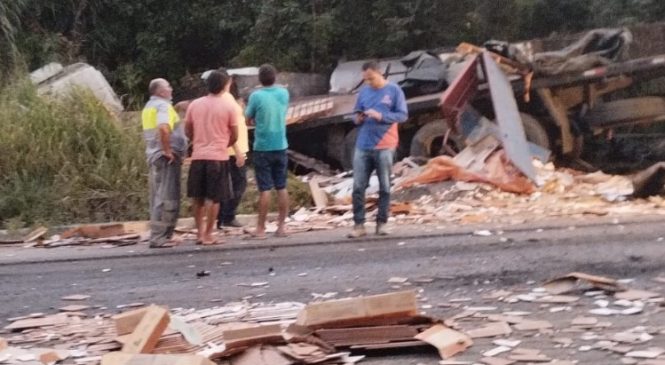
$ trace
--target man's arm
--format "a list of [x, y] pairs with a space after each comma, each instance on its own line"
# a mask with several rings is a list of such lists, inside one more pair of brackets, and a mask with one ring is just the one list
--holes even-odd
[[159, 104], [157, 107], [157, 117], [158, 131], [162, 148], [163, 154], [170, 162], [174, 160], [174, 155], [170, 143], [170, 138], [172, 131], [169, 122], [170, 117], [168, 111], [168, 106], [165, 104]]
[[185, 121], [185, 131], [187, 138], [191, 141], [193, 138], [193, 122], [192, 117], [191, 108], [188, 107], [186, 112]]
[[[370, 116], [383, 123], [391, 124], [394, 123], [401, 123], [405, 122], [408, 118], [408, 112], [406, 100], [405, 96], [401, 88], [397, 87], [396, 86], [394, 96], [394, 102], [392, 108], [388, 111], [383, 113], [379, 113], [373, 110], [370, 111], [377, 114], [376, 116], [370, 115]], [[368, 115], [370, 112], [368, 110]]]
[[237, 117], [235, 111], [231, 110], [230, 112], [229, 110], [229, 125], [230, 133], [229, 146], [234, 146], [236, 143], [238, 139], [238, 124]]
[[363, 94], [362, 89], [358, 94], [354, 108], [354, 122], [357, 126], [363, 123], [366, 117], [366, 116], [363, 105]]
[[230, 127], [230, 137], [229, 144], [233, 144], [235, 152], [236, 152], [236, 156], [239, 156], [238, 150], [239, 152], [239, 150], [235, 145], [237, 141], [238, 137], [238, 127], [237, 125], [233, 125], [231, 126]]
[[254, 120], [256, 112], [256, 103], [255, 99], [254, 94], [250, 94], [245, 112], [246, 121], [247, 125], [255, 125], [255, 120]]
[[166, 124], [159, 125], [159, 130], [160, 138], [162, 146], [163, 154], [169, 161], [173, 161], [174, 157], [172, 149], [170, 145], [170, 140], [171, 132], [170, 125]]

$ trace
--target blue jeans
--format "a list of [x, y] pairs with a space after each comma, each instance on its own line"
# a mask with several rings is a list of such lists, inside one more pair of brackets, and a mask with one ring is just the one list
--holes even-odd
[[375, 150], [363, 150], [356, 148], [353, 160], [353, 173], [354, 181], [352, 198], [353, 204], [354, 221], [357, 226], [365, 223], [365, 194], [372, 172], [376, 171], [379, 182], [379, 203], [377, 219], [377, 223], [387, 223], [389, 214], [390, 202], [391, 180], [391, 175], [394, 155], [395, 151], [391, 149]]

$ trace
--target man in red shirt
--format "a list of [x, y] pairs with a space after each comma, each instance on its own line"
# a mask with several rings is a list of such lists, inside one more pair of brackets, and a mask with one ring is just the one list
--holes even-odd
[[198, 243], [206, 245], [224, 242], [220, 240], [215, 241], [212, 235], [219, 210], [220, 201], [229, 199], [231, 195], [231, 182], [229, 170], [229, 160], [228, 147], [234, 145], [238, 137], [237, 119], [235, 105], [219, 97], [230, 80], [229, 75], [225, 72], [213, 71], [206, 80], [206, 84], [209, 94], [193, 101], [187, 109], [185, 120], [186, 133], [192, 142], [192, 162], [189, 173], [187, 187], [188, 195], [193, 201], [194, 214], [198, 233]]

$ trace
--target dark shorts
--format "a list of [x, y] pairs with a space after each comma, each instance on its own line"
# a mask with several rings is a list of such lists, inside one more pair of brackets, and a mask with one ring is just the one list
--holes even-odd
[[187, 187], [187, 191], [188, 197], [198, 199], [206, 199], [215, 202], [219, 202], [232, 198], [232, 185], [228, 161], [194, 160], [190, 165]]
[[279, 190], [286, 189], [287, 183], [287, 173], [288, 159], [286, 150], [280, 151], [253, 151], [253, 161], [255, 168], [255, 177], [257, 182], [258, 190], [262, 192], [274, 189]]

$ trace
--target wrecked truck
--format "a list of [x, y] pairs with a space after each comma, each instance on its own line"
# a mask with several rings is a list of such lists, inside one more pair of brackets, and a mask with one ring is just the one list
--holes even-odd
[[[442, 154], [455, 154], [465, 147], [465, 133], [449, 133], [454, 124], [449, 115], [442, 115], [440, 106], [441, 96], [469, 64], [474, 56], [488, 49], [509, 77], [518, 105], [525, 133], [528, 141], [550, 151], [553, 158], [576, 162], [578, 167], [594, 168], [580, 159], [585, 147], [585, 138], [622, 126], [665, 121], [665, 98], [658, 96], [645, 96], [615, 99], [618, 92], [638, 83], [665, 76], [665, 54], [635, 58], [626, 60], [626, 51], [633, 42], [631, 30], [623, 29], [601, 29], [586, 33], [562, 49], [548, 52], [536, 50], [538, 42], [533, 41], [515, 44], [500, 42], [487, 42], [483, 48], [464, 43], [452, 51], [426, 52], [414, 52], [403, 58], [379, 60], [387, 78], [401, 85], [407, 96], [410, 119], [400, 126], [400, 145], [397, 151], [397, 159], [408, 156], [428, 158]], [[352, 122], [355, 94], [362, 83], [360, 72], [362, 61], [341, 63], [332, 74], [330, 82], [331, 88], [329, 95], [303, 98], [291, 104], [289, 110], [288, 131], [291, 148], [312, 158], [336, 164], [344, 169], [350, 169], [357, 131]], [[461, 80], [470, 91], [468, 98], [459, 100], [459, 107], [470, 105], [484, 117], [494, 120], [487, 83], [480, 78], [472, 82]]]

